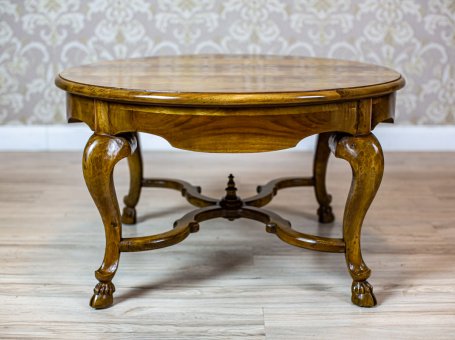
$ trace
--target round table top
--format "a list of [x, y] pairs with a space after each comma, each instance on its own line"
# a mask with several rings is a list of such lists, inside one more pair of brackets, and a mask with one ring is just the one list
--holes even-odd
[[343, 100], [372, 97], [394, 92], [404, 86], [404, 80], [399, 73], [385, 67], [351, 61], [330, 59], [283, 56], [245, 55], [185, 55], [183, 56], [162, 56], [99, 62], [67, 69], [59, 74], [56, 79], [57, 86], [71, 93], [100, 99], [159, 105], [180, 105], [195, 106], [216, 105], [220, 106], [279, 105], [299, 104]]

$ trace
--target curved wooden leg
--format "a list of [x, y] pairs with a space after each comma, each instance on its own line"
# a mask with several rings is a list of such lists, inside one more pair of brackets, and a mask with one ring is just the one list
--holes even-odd
[[360, 240], [361, 229], [363, 221], [368, 209], [374, 198], [382, 179], [384, 163], [382, 150], [379, 142], [373, 134], [357, 137], [342, 135], [334, 135], [330, 140], [330, 146], [336, 157], [344, 159], [349, 162], [352, 169], [353, 176], [350, 191], [347, 200], [344, 214], [343, 227], [343, 235], [346, 247], [346, 261], [350, 274], [353, 279], [352, 288], [352, 302], [357, 305], [363, 307], [371, 307], [376, 305], [376, 299], [373, 293], [373, 289], [367, 280], [371, 273], [371, 271], [364, 262], [362, 258]]
[[334, 217], [330, 203], [332, 199], [331, 195], [328, 194], [326, 188], [326, 177], [327, 165], [330, 154], [330, 149], [328, 143], [331, 133], [323, 133], [318, 135], [316, 148], [314, 157], [313, 170], [314, 186], [316, 198], [319, 204], [317, 212], [319, 218], [319, 222], [324, 223], [329, 223], [334, 221]]
[[135, 148], [135, 137], [130, 134], [122, 137], [93, 134], [88, 141], [84, 151], [83, 160], [83, 172], [86, 184], [91, 195], [100, 213], [105, 229], [106, 243], [104, 259], [102, 265], [95, 273], [95, 275], [99, 282], [94, 289], [94, 294], [90, 301], [90, 305], [94, 308], [106, 308], [113, 304], [113, 295], [115, 288], [111, 281], [118, 267], [120, 253], [121, 225], [120, 213], [113, 180], [113, 172], [115, 164], [123, 158], [129, 156]]
[[134, 151], [132, 155], [128, 157], [128, 162], [130, 174], [130, 182], [129, 193], [124, 198], [125, 208], [124, 206], [122, 217], [122, 224], [136, 224], [136, 210], [135, 208], [139, 200], [142, 186], [143, 174], [143, 165], [142, 158], [139, 141], [137, 133], [135, 133], [137, 144], [136, 150]]

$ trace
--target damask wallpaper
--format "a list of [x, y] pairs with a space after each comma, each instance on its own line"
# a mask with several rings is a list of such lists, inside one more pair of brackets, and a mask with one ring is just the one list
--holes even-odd
[[257, 53], [332, 57], [364, 61], [389, 66], [402, 72], [407, 80], [407, 87], [398, 95], [397, 122], [404, 124], [454, 124], [455, 117], [455, 0], [137, 0], [0, 0], [0, 124], [46, 124], [65, 122], [64, 93], [53, 86], [53, 80], [58, 71], [70, 66], [106, 59], [173, 54], [204, 53]]

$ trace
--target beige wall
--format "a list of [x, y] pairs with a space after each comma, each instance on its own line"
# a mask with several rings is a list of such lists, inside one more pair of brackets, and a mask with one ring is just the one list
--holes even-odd
[[403, 124], [453, 124], [455, 120], [455, 0], [223, 0], [90, 0], [0, 0], [0, 124], [46, 124], [65, 122], [64, 94], [53, 86], [54, 74], [66, 67], [98, 60], [161, 54], [204, 53], [253, 53], [286, 54], [344, 58], [386, 65], [401, 71], [407, 79], [407, 88], [399, 93], [397, 122]]

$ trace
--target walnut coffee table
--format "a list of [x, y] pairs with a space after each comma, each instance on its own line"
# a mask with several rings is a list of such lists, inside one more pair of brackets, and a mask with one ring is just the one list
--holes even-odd
[[[379, 122], [393, 122], [396, 92], [406, 84], [401, 74], [387, 68], [349, 61], [296, 57], [221, 55], [190, 56], [156, 57], [103, 62], [67, 69], [57, 76], [56, 85], [67, 92], [67, 114], [70, 122], [80, 121], [86, 123], [94, 132], [86, 144], [82, 162], [85, 181], [103, 221], [106, 236], [105, 255], [101, 267], [94, 273], [98, 281], [90, 305], [95, 308], [104, 308], [112, 305], [115, 288], [112, 280], [118, 268], [120, 253], [150, 250], [170, 246], [182, 241], [190, 234], [198, 231], [200, 222], [221, 217], [231, 220], [246, 218], [264, 223], [267, 232], [275, 234], [283, 241], [295, 246], [318, 251], [344, 253], [349, 272], [352, 277], [352, 302], [362, 308], [376, 305], [372, 287], [367, 280], [371, 272], [362, 259], [360, 237], [363, 220], [381, 182], [383, 171], [383, 156], [380, 144], [371, 132]], [[180, 180], [157, 178], [143, 178], [142, 160], [136, 132], [145, 132], [163, 137], [176, 148], [202, 152], [233, 153], [261, 152], [292, 148], [305, 137], [318, 134], [312, 178], [280, 178], [258, 187], [258, 195], [244, 199], [237, 196], [234, 178], [230, 174], [225, 196], [219, 199], [203, 196], [200, 188]], [[333, 222], [334, 217], [330, 206], [331, 196], [326, 192], [325, 177], [330, 151], [350, 164], [353, 176], [343, 218], [343, 238], [332, 238], [309, 235], [292, 229], [291, 224], [277, 214], [263, 208], [281, 189], [299, 186], [313, 186], [319, 206], [317, 213], [321, 223]], [[157, 235], [126, 238], [122, 237], [122, 224], [134, 224], [136, 220], [136, 207], [142, 187], [158, 187], [178, 190], [196, 209], [175, 222], [173, 229]], [[125, 208], [120, 212], [113, 181], [114, 165], [127, 156], [130, 170], [130, 190], [124, 200]]]

